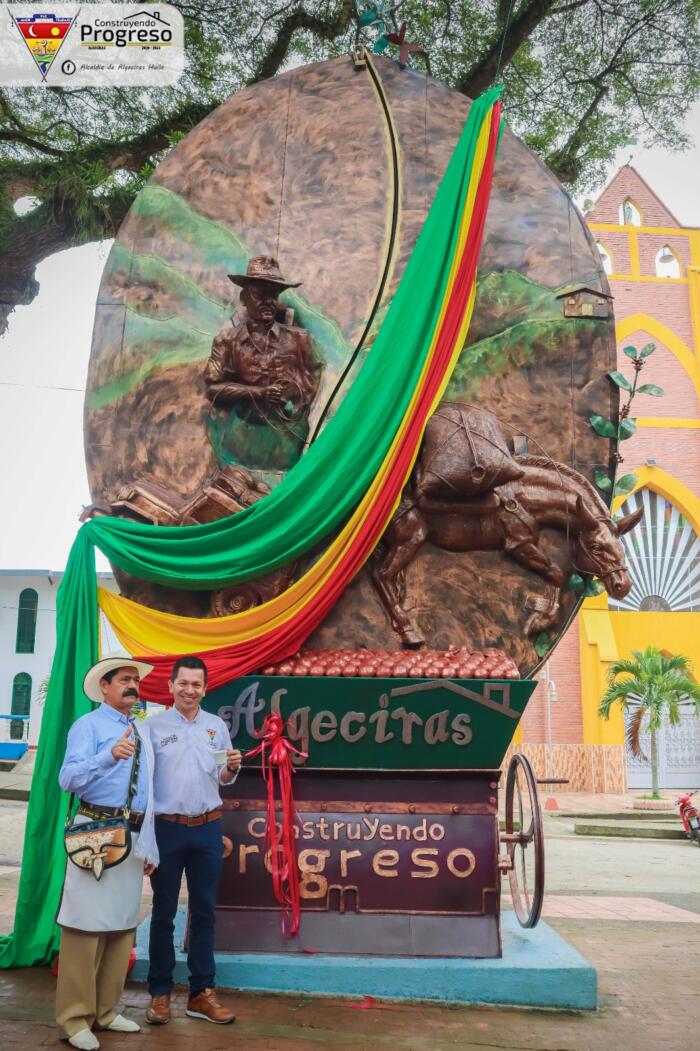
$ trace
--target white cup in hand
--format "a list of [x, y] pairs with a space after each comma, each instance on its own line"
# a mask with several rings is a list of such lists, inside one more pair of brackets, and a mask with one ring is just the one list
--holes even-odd
[[218, 767], [225, 766], [227, 762], [227, 749], [219, 749], [218, 750], [214, 750], [213, 754], [215, 763]]

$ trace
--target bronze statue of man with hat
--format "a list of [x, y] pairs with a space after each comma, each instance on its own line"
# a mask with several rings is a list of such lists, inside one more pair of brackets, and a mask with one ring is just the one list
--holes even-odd
[[245, 313], [230, 320], [215, 337], [204, 377], [207, 396], [211, 403], [209, 436], [220, 464], [242, 463], [254, 469], [287, 470], [299, 458], [308, 434], [308, 412], [318, 388], [320, 369], [314, 355], [308, 333], [299, 327], [276, 320], [285, 308], [278, 298], [285, 289], [298, 287], [301, 283], [289, 280], [282, 275], [277, 260], [271, 256], [259, 256], [249, 259], [246, 273], [229, 275], [230, 280], [241, 288], [240, 300]]

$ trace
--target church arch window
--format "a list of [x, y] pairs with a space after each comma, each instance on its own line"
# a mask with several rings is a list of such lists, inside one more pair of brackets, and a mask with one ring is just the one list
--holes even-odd
[[[13, 681], [11, 703], [11, 716], [29, 716], [31, 703], [32, 677], [27, 673], [22, 672], [15, 675]], [[10, 720], [10, 740], [23, 740], [25, 720], [20, 718]]]
[[641, 507], [644, 512], [641, 522], [622, 538], [629, 573], [632, 580], [632, 588], [624, 599], [617, 601], [610, 598], [608, 607], [612, 610], [622, 610], [680, 612], [700, 612], [700, 541], [691, 524], [679, 509], [663, 496], [647, 487], [629, 495], [620, 512], [627, 515]]
[[620, 224], [625, 225], [639, 227], [642, 225], [642, 216], [641, 211], [636, 203], [632, 199], [627, 197], [620, 206], [619, 211]]
[[657, 253], [655, 257], [655, 271], [657, 277], [666, 278], [681, 278], [681, 273], [680, 262], [678, 257], [669, 245], [665, 244]]
[[16, 653], [34, 653], [35, 647], [38, 600], [38, 592], [32, 588], [26, 588], [20, 593], [18, 609], [16, 643]]
[[611, 255], [602, 243], [598, 241], [596, 244], [596, 248], [599, 254], [602, 266], [606, 274], [610, 275], [613, 271], [613, 264]]

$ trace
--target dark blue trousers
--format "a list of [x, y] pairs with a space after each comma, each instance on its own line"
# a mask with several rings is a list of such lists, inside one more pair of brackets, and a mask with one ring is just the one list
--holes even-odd
[[174, 924], [183, 872], [187, 882], [190, 916], [188, 963], [190, 977], [190, 996], [195, 996], [204, 989], [215, 986], [215, 965], [213, 948], [216, 893], [222, 865], [222, 846], [221, 821], [217, 820], [201, 826], [190, 827], [156, 818], [155, 826], [160, 858], [160, 864], [151, 877], [153, 897], [149, 950], [150, 963], [148, 977], [149, 991], [152, 996], [171, 994], [175, 962], [174, 939]]

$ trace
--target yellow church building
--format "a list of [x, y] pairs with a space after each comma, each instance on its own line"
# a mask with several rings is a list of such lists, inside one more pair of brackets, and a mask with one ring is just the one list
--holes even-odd
[[[616, 709], [608, 722], [596, 715], [610, 663], [652, 644], [669, 653], [682, 653], [692, 660], [696, 677], [700, 674], [700, 229], [683, 227], [635, 169], [628, 164], [619, 170], [586, 217], [606, 271], [614, 299], [619, 371], [632, 380], [631, 364], [622, 347], [656, 344], [643, 373], [643, 382], [661, 386], [665, 396], [638, 395], [632, 407], [638, 431], [619, 448], [625, 460], [620, 472], [637, 474], [635, 490], [614, 505], [626, 513], [642, 506], [644, 515], [640, 525], [623, 539], [633, 588], [622, 602], [614, 602], [605, 593], [587, 601], [546, 666], [513, 745], [530, 756], [541, 776], [568, 777], [570, 791], [615, 792], [651, 786], [650, 765], [626, 751], [624, 716]], [[665, 726], [659, 740], [659, 769], [662, 788], [700, 787], [700, 719], [688, 709], [678, 727]]]

